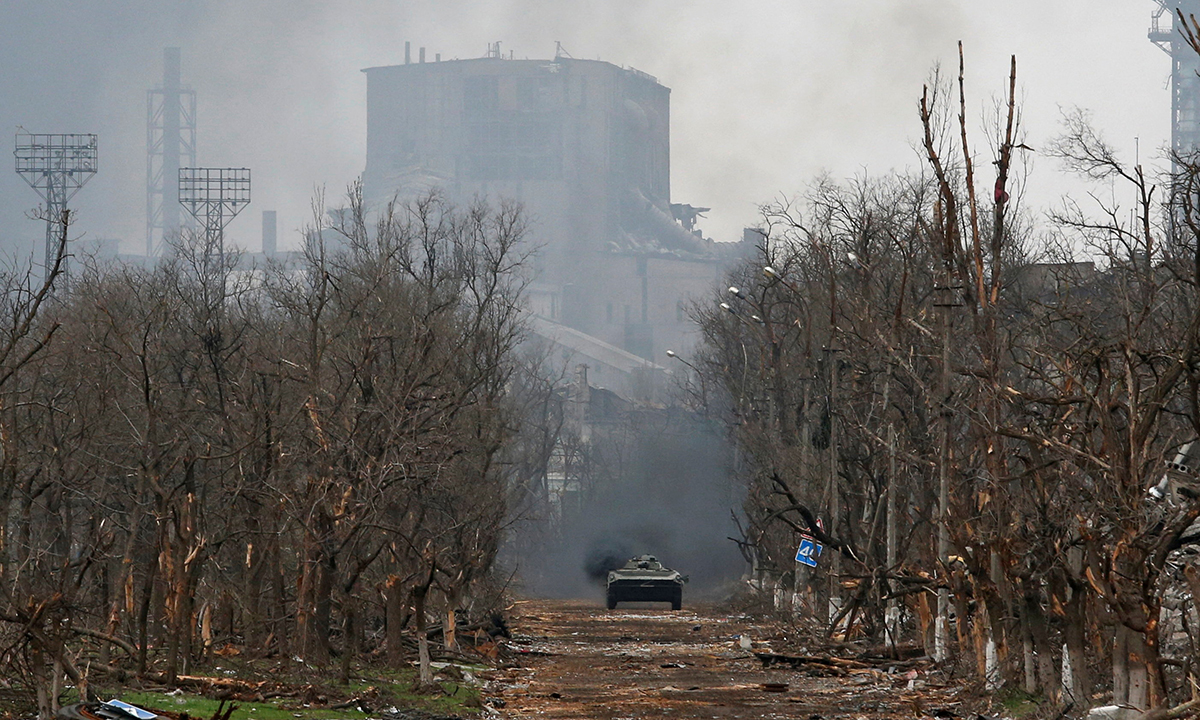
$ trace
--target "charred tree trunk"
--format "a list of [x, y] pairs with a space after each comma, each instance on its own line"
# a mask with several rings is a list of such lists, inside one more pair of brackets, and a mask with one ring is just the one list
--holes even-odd
[[327, 663], [331, 657], [330, 636], [332, 624], [332, 598], [334, 575], [336, 571], [336, 557], [326, 548], [322, 553], [322, 562], [319, 567], [314, 602], [315, 609], [314, 618], [314, 630], [312, 638], [312, 660], [321, 663]]
[[156, 558], [152, 558], [147, 564], [141, 594], [141, 599], [137, 619], [138, 656], [137, 661], [137, 672], [139, 676], [144, 676], [148, 669], [147, 661], [149, 639], [148, 635], [150, 611], [154, 593], [158, 563]]

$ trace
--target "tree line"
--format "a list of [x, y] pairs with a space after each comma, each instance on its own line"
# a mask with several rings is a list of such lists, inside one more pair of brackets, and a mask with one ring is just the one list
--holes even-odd
[[[346, 682], [356, 656], [375, 650], [397, 665], [418, 653], [423, 682], [430, 681], [427, 614], [439, 613], [446, 645], [456, 646], [456, 610], [476, 619], [492, 608], [491, 570], [509, 508], [521, 409], [511, 390], [525, 371], [519, 358], [526, 269], [525, 219], [516, 204], [454, 206], [436, 192], [368, 216], [356, 185], [343, 211], [326, 214], [319, 199], [298, 260], [247, 270], [236, 254], [214, 255], [186, 231], [154, 266], [86, 262], [68, 278], [53, 267], [41, 285], [20, 272], [9, 273], [0, 298], [0, 547], [0, 637], [7, 678], [36, 690], [43, 716], [52, 713], [65, 681], [82, 689], [131, 673], [174, 683], [227, 644], [320, 666], [337, 661]], [[59, 259], [66, 254], [70, 217], [64, 214]]]
[[[1192, 553], [1200, 540], [1196, 464], [1186, 445], [1200, 437], [1200, 162], [1177, 156], [1170, 177], [1154, 178], [1141, 166], [1126, 164], [1080, 111], [1066, 114], [1062, 135], [1040, 150], [1101, 185], [1086, 204], [1065, 200], [1042, 224], [1021, 208], [1029, 147], [1023, 143], [1015, 61], [982, 150], [971, 144], [960, 49], [958, 78], [935, 76], [917, 102], [923, 172], [838, 182], [821, 178], [803, 198], [765, 206], [758, 251], [730, 274], [727, 288], [692, 311], [705, 337], [695, 360], [707, 398], [717, 397], [742, 455], [747, 492], [745, 525], [739, 543], [758, 570], [758, 584], [796, 612], [817, 617], [838, 637], [883, 639], [896, 654], [915, 648], [996, 688], [1007, 683], [1079, 710], [1107, 691], [1113, 703], [1146, 709], [1190, 699], [1200, 641], [1200, 577]], [[825, 547], [814, 570], [796, 562], [798, 543], [807, 538]], [[1178, 454], [1171, 481], [1160, 483]]]

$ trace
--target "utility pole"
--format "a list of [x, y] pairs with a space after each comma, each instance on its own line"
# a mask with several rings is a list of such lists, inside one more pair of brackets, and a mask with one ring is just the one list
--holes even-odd
[[[839, 530], [840, 506], [838, 429], [837, 418], [838, 362], [836, 354], [837, 312], [837, 269], [832, 248], [817, 244], [825, 254], [829, 264], [829, 338], [828, 355], [830, 378], [829, 403], [830, 428], [829, 447], [830, 452], [829, 467], [830, 512], [829, 531], [832, 538], [837, 539], [841, 537]], [[841, 584], [841, 555], [840, 548], [835, 548], [831, 559], [830, 618], [831, 623], [842, 613]]]
[[[838, 456], [838, 439], [836, 415], [838, 379], [836, 351], [832, 346], [832, 327], [831, 329], [831, 346], [828, 350], [829, 374], [830, 385], [829, 398], [830, 433], [829, 440], [829, 533], [835, 539], [839, 537], [840, 496], [839, 489]], [[830, 623], [840, 615], [842, 609], [841, 588], [841, 550], [833, 549], [831, 563], [829, 614]]]
[[[811, 440], [810, 417], [811, 410], [810, 401], [811, 388], [815, 378], [809, 377], [804, 379], [804, 386], [802, 400], [802, 409], [797, 430], [799, 437], [800, 467], [807, 472], [812, 466], [810, 454]], [[817, 609], [804, 601], [804, 595], [810, 576], [810, 568], [798, 559], [795, 562], [792, 607], [793, 615], [800, 615], [803, 609], [807, 608], [812, 613]]]
[[951, 421], [950, 400], [950, 312], [954, 301], [951, 295], [955, 290], [947, 282], [942, 305], [942, 363], [939, 395], [940, 395], [941, 430], [939, 460], [938, 521], [937, 553], [943, 572], [943, 578], [938, 590], [935, 629], [935, 647], [934, 660], [942, 664], [948, 657], [949, 590], [948, 585], [949, 551], [950, 543], [948, 522], [949, 516], [948, 500], [950, 460], [950, 425]]
[[[889, 573], [894, 571], [897, 562], [898, 550], [896, 465], [896, 441], [894, 424], [888, 423], [889, 468], [886, 503], [886, 563]], [[887, 645], [895, 648], [899, 641], [899, 609], [894, 594], [893, 584], [889, 580], [886, 584], [889, 594], [885, 613], [885, 633]]]

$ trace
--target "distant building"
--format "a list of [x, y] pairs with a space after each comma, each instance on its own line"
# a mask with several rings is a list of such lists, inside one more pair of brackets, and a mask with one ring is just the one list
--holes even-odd
[[505, 60], [497, 54], [485, 58], [367, 68], [368, 132], [364, 190], [368, 203], [379, 204], [394, 196], [409, 197], [439, 186], [460, 203], [482, 195], [494, 201], [505, 196], [523, 202], [531, 222], [530, 240], [541, 248], [531, 300], [536, 314], [652, 362], [666, 362], [666, 349], [684, 350], [694, 343], [685, 308], [686, 299], [709, 291], [724, 269], [722, 247], [693, 230], [696, 217], [706, 209], [670, 202], [669, 90], [645, 73], [599, 61], [558, 58], [551, 60]]

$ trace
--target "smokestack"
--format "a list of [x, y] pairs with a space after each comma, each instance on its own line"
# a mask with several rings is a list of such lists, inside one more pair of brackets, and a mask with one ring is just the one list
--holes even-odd
[[435, 56], [435, 62], [440, 62], [441, 58], [440, 53], [436, 53]]
[[265, 256], [269, 258], [274, 257], [277, 252], [277, 211], [262, 211], [262, 251]]
[[408, 40], [405, 43], [405, 60], [404, 58], [405, 65], [411, 64], [411, 44]]
[[425, 47], [419, 47], [419, 63], [424, 64], [425, 62]]
[[[181, 225], [178, 182], [182, 146], [181, 129], [181, 50], [177, 47], [166, 47], [163, 53], [163, 79], [162, 134], [161, 144], [162, 152], [162, 192], [161, 219], [164, 238], [178, 234]], [[152, 247], [148, 238], [147, 256], [154, 256], [156, 248]]]

